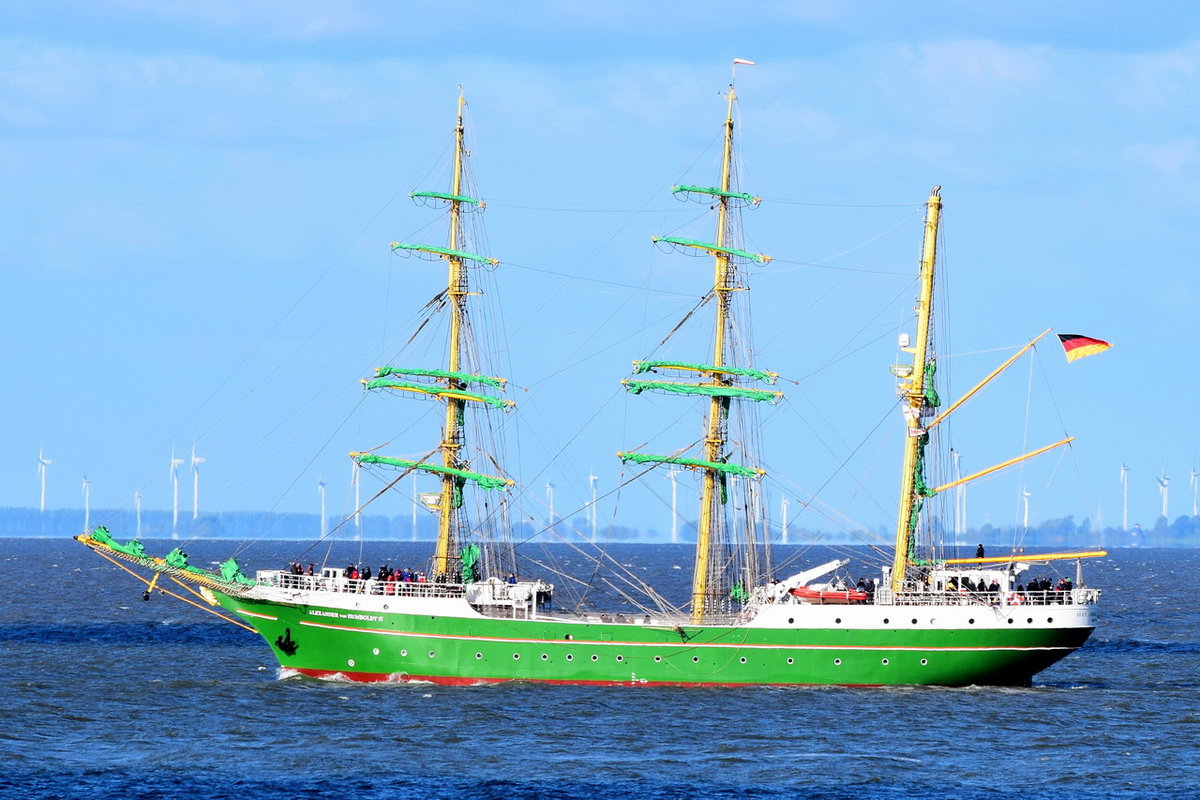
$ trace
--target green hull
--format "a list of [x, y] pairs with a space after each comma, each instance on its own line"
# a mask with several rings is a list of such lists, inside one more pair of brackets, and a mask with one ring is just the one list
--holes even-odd
[[[376, 609], [355, 610], [217, 595], [222, 605], [256, 628], [272, 648], [283, 669], [317, 677], [339, 676], [352, 681], [424, 681], [455, 686], [520, 680], [564, 684], [719, 686], [748, 685], [1028, 685], [1034, 675], [1081, 646], [1092, 631], [1089, 612], [1081, 607], [1053, 606], [995, 609], [910, 608], [877, 606], [813, 607], [832, 623], [826, 627], [790, 626], [797, 616], [779, 620], [777, 625], [711, 626], [581, 621], [568, 619], [511, 619], [431, 613], [408, 614]], [[963, 615], [962, 625], [924, 629], [956, 613]]]

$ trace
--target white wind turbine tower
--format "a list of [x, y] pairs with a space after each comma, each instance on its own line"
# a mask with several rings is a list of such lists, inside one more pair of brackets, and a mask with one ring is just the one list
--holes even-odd
[[191, 463], [193, 475], [193, 521], [198, 520], [198, 484], [199, 476], [198, 465], [204, 462], [205, 458], [198, 458], [195, 454], [195, 447], [193, 444], [191, 458]]
[[678, 529], [677, 498], [677, 475], [679, 471], [672, 466], [667, 472], [667, 478], [671, 483], [671, 536], [670, 541], [674, 544], [679, 542]]
[[322, 478], [319, 478], [318, 485], [318, 490], [320, 498], [320, 530], [321, 540], [325, 540], [326, 534], [326, 485]]
[[1120, 475], [1122, 490], [1122, 505], [1123, 509], [1122, 518], [1122, 531], [1129, 531], [1128, 516], [1128, 476], [1129, 468], [1123, 462], [1120, 471]]
[[136, 519], [136, 537], [140, 540], [142, 533], [141, 494], [140, 490], [134, 492], [134, 499]]
[[46, 487], [46, 480], [47, 466], [53, 462], [51, 460], [44, 458], [42, 447], [39, 447], [38, 466], [38, 472], [40, 484], [40, 512], [44, 513], [45, 509]]
[[85, 475], [82, 482], [82, 490], [84, 501], [85, 518], [84, 523], [84, 533], [90, 531], [90, 481]]
[[594, 467], [591, 471], [588, 478], [591, 492], [591, 502], [589, 510], [590, 524], [590, 538], [592, 542], [596, 542], [597, 538], [597, 500], [596, 485], [599, 479], [594, 473]]
[[[954, 523], [955, 543], [959, 545], [963, 540], [966, 532], [965, 493], [965, 484], [960, 483], [955, 489], [954, 498]], [[955, 449], [951, 449], [951, 455], [953, 463], [954, 480], [961, 480], [961, 453]]]
[[1023, 529], [1028, 532], [1029, 524], [1029, 504], [1030, 492], [1026, 489], [1022, 491], [1023, 503]]
[[1194, 465], [1193, 466], [1190, 473], [1190, 485], [1193, 493], [1192, 516], [1193, 518], [1197, 516], [1197, 501], [1198, 475]]
[[781, 503], [781, 543], [785, 545], [789, 543], [789, 510], [790, 502], [788, 498], [782, 498]]
[[1161, 516], [1169, 520], [1168, 511], [1169, 487], [1169, 483], [1172, 478], [1165, 475], [1165, 467], [1157, 478], [1161, 500]]
[[555, 523], [554, 496], [554, 491], [555, 487], [553, 483], [548, 481], [546, 484], [546, 493], [548, 509], [548, 528], [553, 527]]
[[178, 467], [184, 463], [183, 459], [176, 458], [175, 452], [173, 448], [170, 463], [170, 470], [172, 485], [173, 497], [172, 538], [178, 538], [179, 494]]

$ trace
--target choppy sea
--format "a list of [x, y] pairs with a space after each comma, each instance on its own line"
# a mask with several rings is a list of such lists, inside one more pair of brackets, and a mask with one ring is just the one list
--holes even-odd
[[[1088, 564], [1087, 583], [1103, 588], [1098, 628], [1085, 647], [1036, 677], [1032, 688], [768, 688], [720, 689], [555, 687], [527, 684], [456, 688], [409, 684], [363, 685], [282, 677], [262, 639], [161, 595], [143, 603], [140, 584], [69, 539], [0, 539], [0, 798], [163, 798], [265, 800], [304, 798], [540, 799], [843, 798], [1178, 798], [1200, 797], [1200, 615], [1191, 590], [1200, 567], [1200, 550], [1119, 550]], [[612, 550], [620, 561], [651, 573], [690, 561], [685, 546], [626, 545]], [[309, 559], [295, 542], [261, 543], [243, 559], [253, 570]], [[428, 546], [366, 543], [367, 563], [416, 563]], [[193, 564], [228, 556], [235, 542], [192, 544]]]

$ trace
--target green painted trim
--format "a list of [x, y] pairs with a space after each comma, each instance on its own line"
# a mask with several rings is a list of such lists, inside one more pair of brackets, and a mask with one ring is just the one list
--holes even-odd
[[694, 193], [707, 195], [717, 197], [723, 197], [733, 199], [740, 199], [751, 205], [757, 205], [761, 202], [760, 198], [748, 193], [740, 193], [724, 191], [716, 187], [704, 187], [689, 185], [677, 185], [672, 188], [672, 193]]
[[415, 391], [439, 397], [451, 395], [483, 403], [495, 408], [505, 410], [513, 406], [516, 402], [493, 396], [475, 393], [427, 384], [413, 383], [398, 381], [386, 378], [378, 378], [371, 380], [365, 381], [364, 385], [367, 390], [382, 389], [395, 389]]

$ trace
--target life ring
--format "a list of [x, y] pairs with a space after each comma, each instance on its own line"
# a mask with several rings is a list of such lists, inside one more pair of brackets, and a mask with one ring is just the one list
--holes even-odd
[[1023, 597], [1018, 593], [1010, 593], [1009, 600], [1009, 604], [1014, 606], [1021, 605], [1024, 601]]

